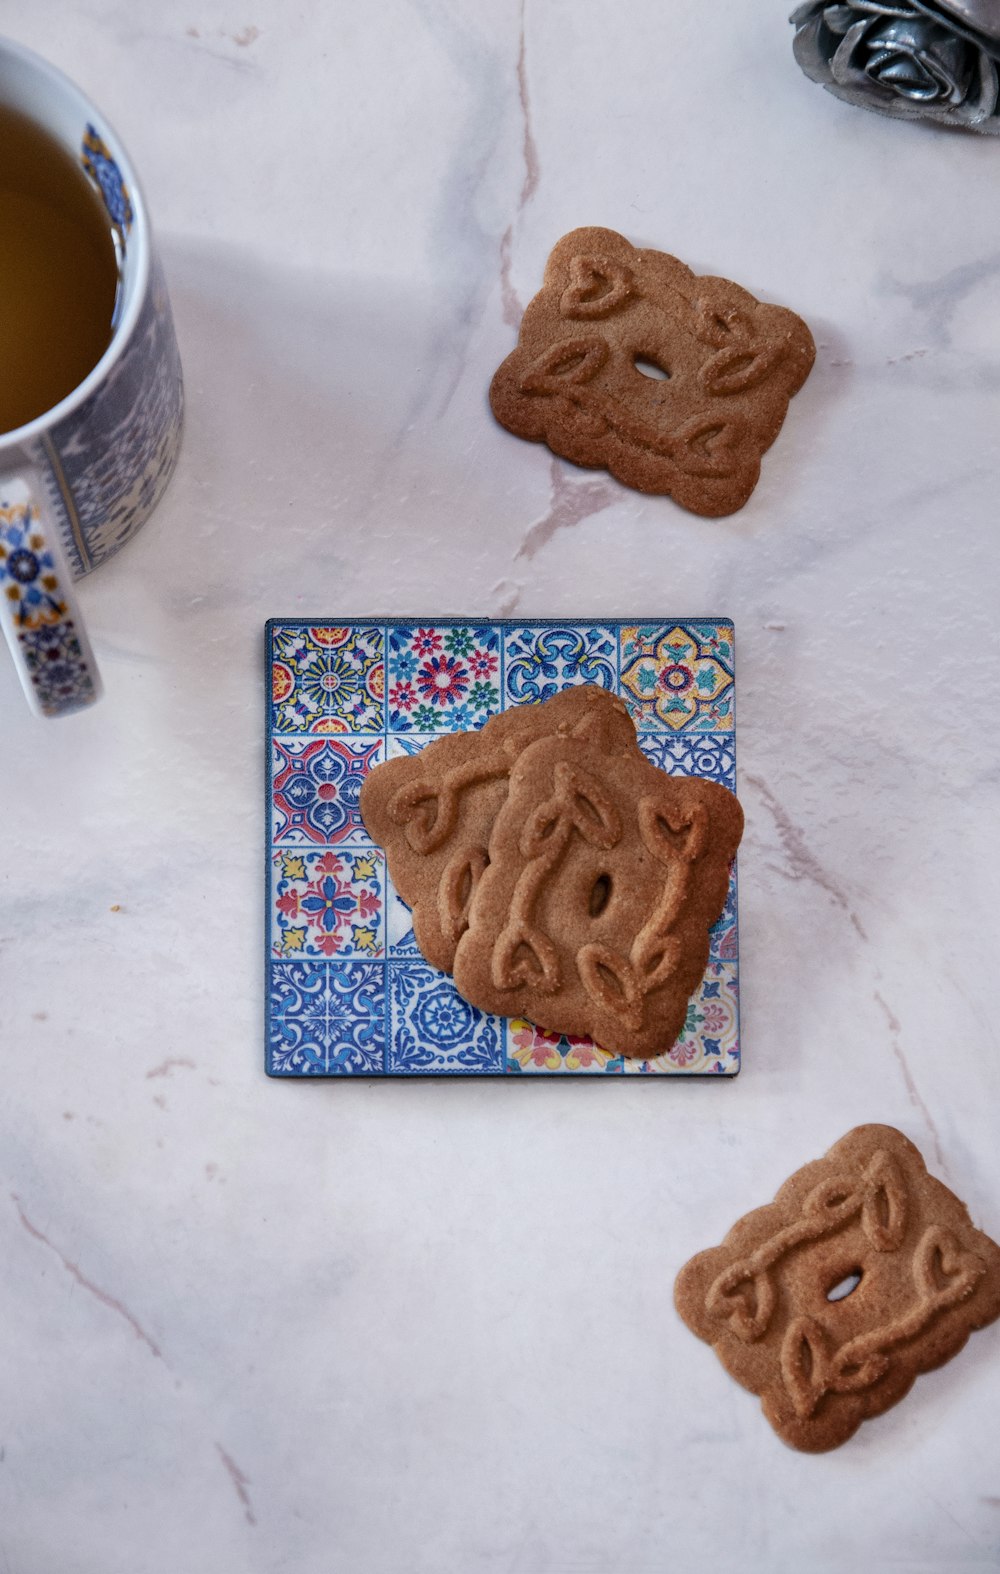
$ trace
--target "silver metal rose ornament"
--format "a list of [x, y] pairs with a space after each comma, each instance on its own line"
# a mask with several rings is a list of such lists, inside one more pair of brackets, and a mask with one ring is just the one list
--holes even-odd
[[901, 119], [926, 119], [1000, 136], [1000, 0], [851, 0], [847, 3], [808, 0], [792, 13], [795, 57], [805, 74], [848, 103]]

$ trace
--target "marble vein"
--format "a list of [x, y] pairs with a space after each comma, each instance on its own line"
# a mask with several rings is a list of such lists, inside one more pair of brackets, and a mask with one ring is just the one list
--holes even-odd
[[[914, 284], [904, 283], [891, 274], [885, 277], [889, 292], [907, 299], [916, 310], [925, 314], [929, 336], [934, 347], [949, 348], [951, 323], [957, 309], [977, 287], [1000, 273], [1000, 251], [972, 262], [960, 264], [935, 278]], [[928, 351], [922, 350], [899, 359], [911, 359], [915, 355], [925, 355]]]
[[774, 866], [777, 872], [794, 881], [805, 880], [813, 883], [826, 892], [843, 911], [862, 940], [867, 940], [867, 934], [847, 894], [828, 872], [808, 847], [803, 833], [764, 781], [755, 775], [744, 774], [744, 780], [756, 789], [775, 824], [788, 864], [787, 870]]
[[250, 1480], [240, 1469], [236, 1463], [220, 1443], [216, 1442], [215, 1446], [224, 1467], [231, 1480], [237, 1496], [243, 1507], [246, 1520], [252, 1526], [256, 1526], [257, 1522], [247, 1488], [251, 1484]]
[[532, 127], [530, 98], [527, 73], [525, 31], [525, 0], [521, 0], [519, 20], [519, 42], [516, 72], [522, 124], [522, 149], [524, 173], [516, 210], [502, 237], [500, 247], [500, 280], [503, 320], [512, 327], [518, 330], [524, 310], [511, 279], [512, 246], [514, 230], [539, 183], [540, 171], [537, 147]]
[[912, 1104], [921, 1114], [933, 1141], [936, 1160], [943, 1173], [949, 1174], [936, 1125], [928, 1107], [920, 1094], [901, 1045], [901, 1023], [877, 988], [872, 996], [885, 1016], [889, 1031], [891, 1048], [901, 1070], [908, 1095]]
[[[237, 57], [212, 46], [196, 28], [188, 26], [182, 39], [168, 34], [135, 34], [135, 38], [163, 45], [180, 47], [198, 52], [208, 57], [217, 64], [231, 71], [242, 73], [254, 72], [256, 68], [255, 62], [249, 59]], [[233, 43], [243, 47], [254, 40], [225, 34], [220, 28], [217, 36], [221, 39], [230, 38]]]
[[617, 496], [617, 487], [608, 480], [588, 479], [578, 483], [571, 482], [561, 461], [553, 457], [550, 464], [550, 479], [551, 489], [549, 509], [543, 517], [529, 525], [515, 556], [515, 561], [522, 559], [532, 560], [559, 530], [569, 528], [610, 506]]
[[[505, 116], [505, 92], [497, 52], [486, 37], [461, 21], [443, 5], [424, 0], [414, 8], [437, 45], [443, 50], [467, 92], [468, 112], [455, 145], [458, 156], [441, 181], [434, 225], [439, 281], [453, 304], [447, 320], [430, 331], [428, 357], [445, 377], [445, 387], [435, 411], [438, 420], [446, 413], [461, 380], [466, 364], [470, 332], [481, 316], [492, 281], [491, 259], [495, 240], [484, 227], [477, 209], [477, 198], [500, 142]], [[404, 425], [427, 403], [425, 379]]]
[[146, 1073], [146, 1080], [172, 1075], [173, 1069], [178, 1067], [183, 1068], [195, 1069], [195, 1062], [187, 1057], [169, 1057]]
[[126, 1321], [138, 1339], [145, 1344], [155, 1358], [164, 1360], [161, 1349], [130, 1310], [119, 1300], [108, 1293], [86, 1276], [76, 1263], [72, 1262], [26, 1215], [18, 1195], [10, 1193], [21, 1223], [27, 1232], [56, 1256], [67, 1273], [82, 1287], [104, 1305]]

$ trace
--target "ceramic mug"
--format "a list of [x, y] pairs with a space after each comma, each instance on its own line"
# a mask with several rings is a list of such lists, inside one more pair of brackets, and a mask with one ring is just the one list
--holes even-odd
[[77, 159], [103, 196], [119, 259], [119, 282], [110, 343], [94, 368], [69, 395], [36, 420], [0, 435], [0, 620], [30, 704], [42, 716], [63, 716], [98, 699], [101, 681], [71, 585], [115, 553], [144, 523], [162, 495], [174, 467], [180, 443], [183, 399], [180, 363], [168, 297], [154, 251], [147, 210], [133, 168], [119, 139], [95, 106], [60, 72], [25, 48], [0, 39], [0, 103], [29, 116]]

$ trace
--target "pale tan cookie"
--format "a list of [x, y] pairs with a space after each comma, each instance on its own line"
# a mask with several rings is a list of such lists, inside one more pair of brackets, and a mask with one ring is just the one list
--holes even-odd
[[[807, 325], [789, 309], [765, 304], [728, 279], [696, 275], [674, 256], [636, 247], [615, 231], [594, 227], [575, 230], [558, 241], [547, 262], [543, 286], [524, 312], [517, 347], [497, 369], [489, 393], [495, 419], [516, 435], [545, 443], [554, 453], [583, 466], [604, 468], [626, 485], [647, 493], [670, 494], [684, 507], [704, 516], [725, 515], [744, 506], [758, 480], [761, 456], [778, 436], [790, 399], [804, 383], [815, 358], [815, 346]], [[668, 376], [643, 375], [644, 363]]]
[[455, 984], [465, 999], [487, 1011], [528, 1020], [551, 1032], [590, 1037], [614, 1055], [650, 1058], [669, 1050], [683, 1027], [689, 998], [704, 972], [709, 950], [708, 930], [724, 908], [731, 862], [740, 838], [744, 815], [732, 792], [701, 778], [671, 778], [649, 762], [638, 747], [604, 736], [544, 737], [523, 750], [511, 772], [509, 790], [489, 841], [489, 863], [478, 882], [454, 963]]
[[398, 894], [413, 910], [414, 937], [423, 955], [435, 966], [450, 972], [459, 938], [464, 931], [472, 895], [488, 861], [488, 843], [494, 820], [506, 798], [510, 768], [526, 745], [547, 734], [589, 728], [599, 719], [601, 728], [623, 745], [636, 747], [635, 728], [621, 699], [601, 688], [581, 685], [567, 689], [540, 704], [517, 706], [492, 718], [480, 731], [455, 733], [432, 743], [418, 755], [398, 758], [376, 766], [364, 781], [359, 799], [362, 818], [372, 839], [386, 850], [389, 875]]
[[[1000, 1316], [1000, 1246], [972, 1225], [966, 1206], [944, 1185], [929, 1175], [918, 1149], [893, 1127], [870, 1125], [853, 1129], [820, 1160], [801, 1168], [780, 1189], [773, 1203], [740, 1218], [721, 1245], [698, 1254], [680, 1271], [674, 1288], [677, 1310], [693, 1332], [712, 1346], [731, 1375], [761, 1398], [766, 1417], [786, 1444], [812, 1453], [832, 1449], [847, 1440], [864, 1420], [877, 1416], [904, 1397], [919, 1374], [941, 1366], [963, 1347], [970, 1333]], [[860, 1273], [860, 1281], [847, 1295], [830, 1301], [829, 1292]]]

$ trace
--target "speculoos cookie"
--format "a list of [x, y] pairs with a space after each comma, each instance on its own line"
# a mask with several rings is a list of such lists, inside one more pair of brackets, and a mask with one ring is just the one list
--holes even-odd
[[494, 821], [506, 798], [511, 767], [527, 745], [548, 733], [588, 728], [600, 717], [602, 734], [635, 747], [635, 728], [621, 699], [602, 688], [581, 685], [564, 690], [541, 704], [514, 707], [490, 719], [481, 730], [456, 733], [433, 742], [415, 756], [399, 757], [376, 766], [366, 777], [360, 795], [360, 813], [370, 835], [386, 852], [389, 873], [398, 894], [412, 909], [415, 942], [427, 960], [444, 971], [452, 970], [456, 946], [468, 923], [468, 912], [475, 890], [488, 862], [488, 845]]
[[1000, 1246], [973, 1225], [965, 1206], [951, 1190], [930, 1175], [917, 1148], [895, 1128], [869, 1124], [850, 1131], [823, 1158], [800, 1169], [781, 1188], [772, 1203], [740, 1218], [720, 1245], [696, 1255], [681, 1271], [674, 1286], [677, 1311], [695, 1334], [710, 1344], [732, 1377], [760, 1397], [766, 1417], [785, 1443], [810, 1453], [829, 1450], [848, 1440], [863, 1421], [881, 1414], [906, 1396], [919, 1374], [941, 1366], [964, 1347], [970, 1333], [1000, 1317]]
[[671, 495], [683, 507], [703, 516], [722, 516], [742, 508], [757, 483], [762, 455], [776, 439], [792, 397], [804, 383], [816, 356], [808, 326], [788, 308], [763, 303], [729, 279], [697, 275], [669, 254], [635, 247], [613, 230], [589, 226], [564, 235], [548, 257], [543, 286], [524, 312], [517, 346], [496, 371], [489, 393], [495, 419], [517, 436], [545, 443], [553, 452], [579, 465], [606, 469], [625, 485], [646, 493]]
[[688, 999], [705, 971], [710, 928], [724, 908], [731, 864], [742, 832], [743, 814], [735, 795], [716, 783], [698, 778], [674, 778], [655, 767], [636, 746], [592, 728], [587, 734], [545, 736], [524, 749], [511, 770], [507, 795], [490, 834], [487, 863], [477, 884], [454, 960], [455, 985], [466, 999], [485, 1010], [526, 1019], [551, 1032], [590, 1037], [614, 1055], [650, 1059], [670, 1049], [684, 1025]]

